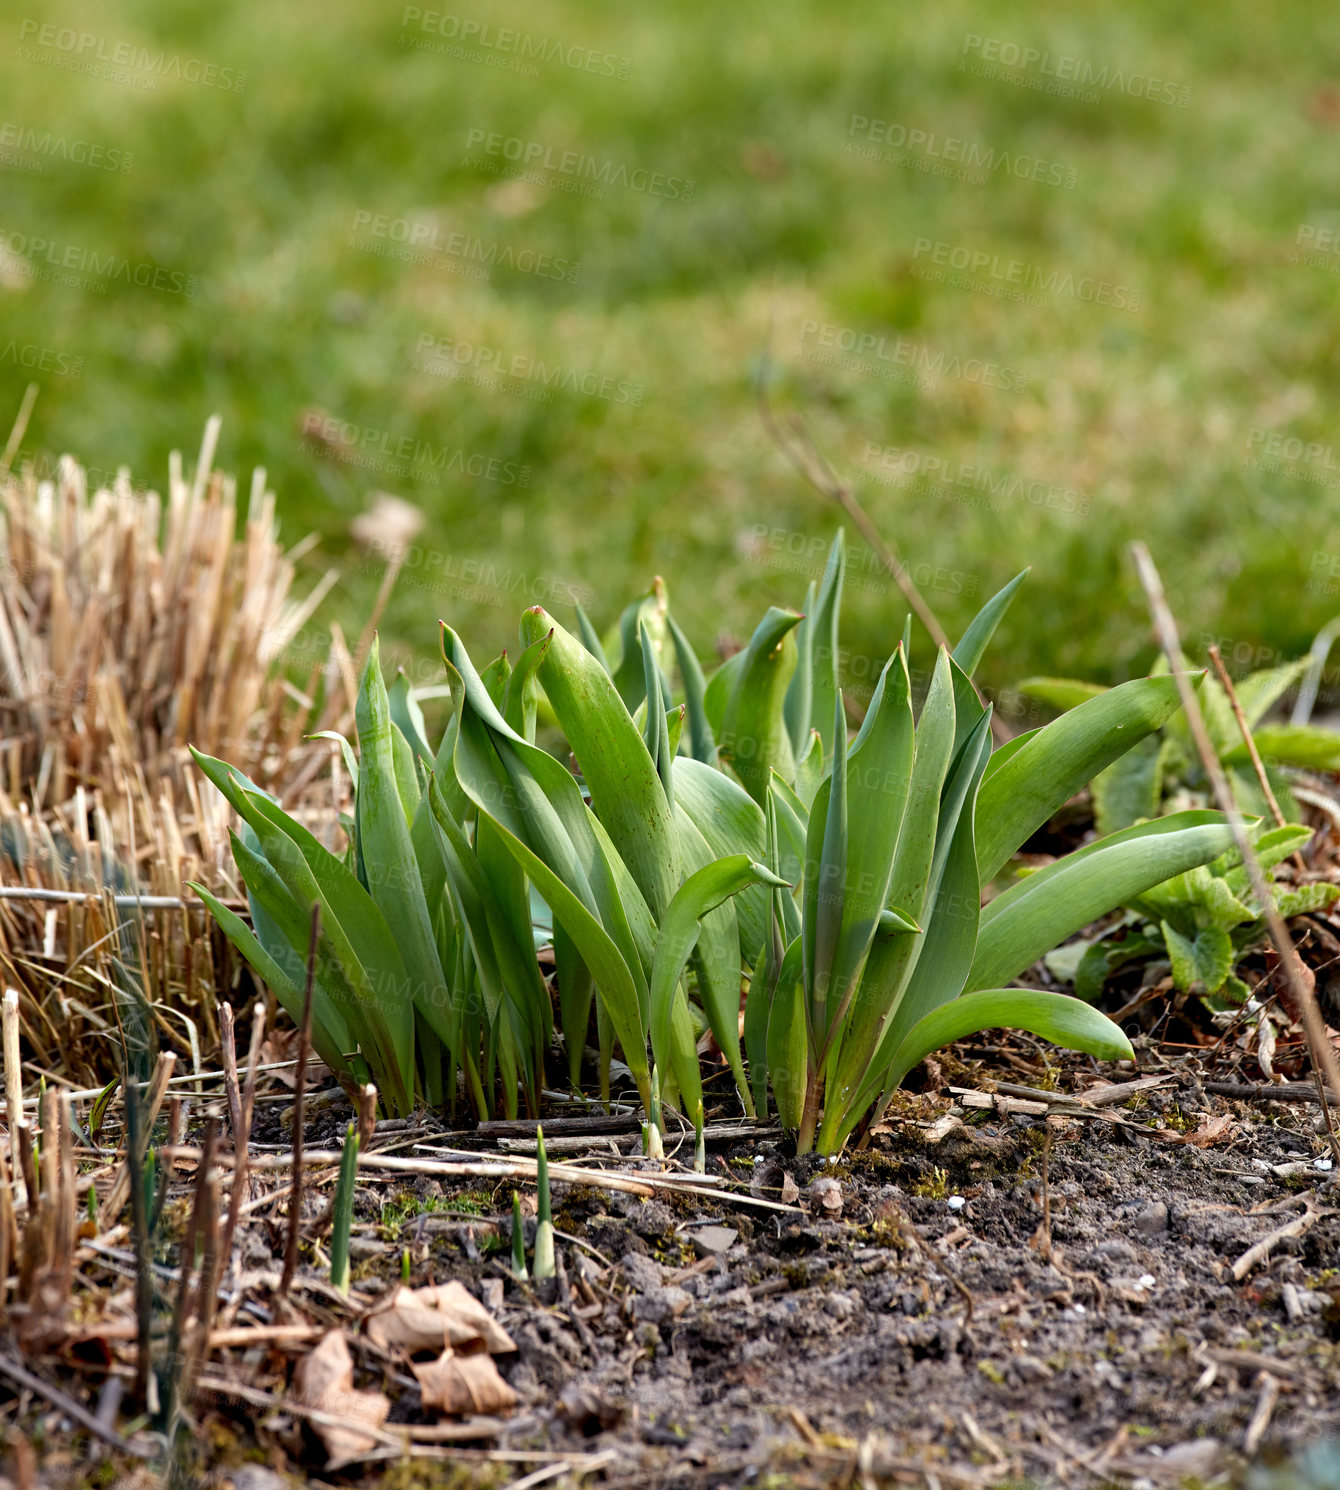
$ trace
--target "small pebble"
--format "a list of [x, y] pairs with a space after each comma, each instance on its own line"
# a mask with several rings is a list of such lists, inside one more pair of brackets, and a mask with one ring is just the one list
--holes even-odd
[[1330, 1171], [1333, 1167], [1333, 1162], [1331, 1158], [1319, 1158], [1314, 1161], [1314, 1168], [1320, 1171]]
[[966, 1205], [966, 1201], [964, 1197], [960, 1195], [955, 1195], [948, 1198], [947, 1203], [948, 1208], [952, 1211], [958, 1211], [963, 1209]]
[[1137, 1281], [1137, 1286], [1142, 1289], [1152, 1289], [1156, 1286], [1157, 1282], [1156, 1278], [1151, 1274], [1145, 1273]]

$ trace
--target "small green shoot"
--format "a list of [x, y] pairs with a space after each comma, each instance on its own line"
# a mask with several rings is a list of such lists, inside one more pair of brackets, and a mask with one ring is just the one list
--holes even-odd
[[537, 1155], [538, 1221], [534, 1245], [533, 1272], [536, 1280], [552, 1277], [555, 1271], [554, 1252], [554, 1234], [551, 1212], [551, 1199], [547, 1158], [542, 1129], [537, 1125]]
[[349, 1242], [353, 1210], [359, 1142], [357, 1123], [350, 1123], [347, 1127], [334, 1203], [331, 1254], [331, 1285], [343, 1295], [348, 1295], [350, 1280]]
[[514, 1276], [520, 1281], [525, 1281], [529, 1277], [526, 1263], [524, 1228], [519, 1192], [513, 1191], [511, 1240], [512, 1248], [512, 1264]]

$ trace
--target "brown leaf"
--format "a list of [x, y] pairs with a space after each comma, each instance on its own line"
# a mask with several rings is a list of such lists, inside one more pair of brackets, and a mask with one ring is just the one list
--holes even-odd
[[1215, 1116], [1209, 1113], [1201, 1113], [1195, 1130], [1184, 1135], [1184, 1141], [1199, 1148], [1208, 1148], [1230, 1137], [1234, 1129], [1234, 1121], [1231, 1113], [1225, 1113]]
[[481, 1342], [487, 1351], [498, 1354], [516, 1350], [515, 1343], [487, 1311], [460, 1283], [454, 1280], [446, 1284], [414, 1290], [401, 1286], [366, 1318], [368, 1339], [382, 1348], [398, 1347], [411, 1354], [420, 1351], [466, 1346]]
[[516, 1392], [501, 1378], [491, 1356], [485, 1350], [459, 1355], [448, 1347], [436, 1361], [426, 1364], [411, 1363], [411, 1368], [420, 1383], [424, 1409], [434, 1408], [453, 1415], [489, 1414], [511, 1410], [517, 1402]]
[[294, 1374], [295, 1397], [303, 1404], [346, 1420], [351, 1426], [337, 1427], [321, 1423], [312, 1424], [327, 1450], [327, 1468], [334, 1470], [362, 1459], [379, 1447], [378, 1439], [357, 1431], [357, 1423], [379, 1429], [385, 1422], [391, 1407], [389, 1398], [379, 1391], [360, 1391], [353, 1388], [353, 1363], [342, 1331], [335, 1329], [329, 1332], [310, 1353], [299, 1362]]

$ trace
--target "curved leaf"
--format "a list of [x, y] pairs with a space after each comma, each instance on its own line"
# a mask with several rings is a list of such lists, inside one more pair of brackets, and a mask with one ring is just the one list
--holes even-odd
[[1101, 839], [1032, 874], [995, 899], [983, 909], [976, 953], [966, 984], [969, 989], [1001, 985], [1018, 976], [1040, 956], [1095, 919], [1142, 892], [1194, 866], [1207, 863], [1233, 843], [1228, 821], [1218, 812], [1192, 811], [1175, 814]]
[[1175, 678], [1167, 676], [1132, 680], [1082, 704], [1041, 729], [1011, 755], [1003, 767], [985, 776], [977, 804], [978, 856], [983, 884], [988, 883], [1034, 831], [1097, 773], [1167, 721], [1180, 707]]

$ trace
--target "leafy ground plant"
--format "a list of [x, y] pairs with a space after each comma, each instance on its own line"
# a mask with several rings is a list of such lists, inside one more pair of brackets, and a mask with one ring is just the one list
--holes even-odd
[[[244, 821], [233, 850], [251, 899], [254, 932], [216, 900], [208, 901], [229, 936], [293, 1012], [312, 902], [323, 910], [312, 1030], [318, 1050], [347, 1081], [370, 1071], [395, 1110], [469, 1093], [476, 1110], [536, 1108], [553, 1026], [550, 991], [536, 957], [536, 923], [552, 947], [559, 1025], [575, 1081], [594, 1009], [604, 1092], [616, 1043], [647, 1113], [649, 1149], [660, 1152], [668, 1108], [681, 1107], [701, 1143], [704, 1114], [698, 1040], [709, 1029], [749, 1113], [772, 1097], [802, 1150], [835, 1151], [929, 1051], [980, 1029], [1011, 1025], [1108, 1059], [1131, 1054], [1122, 1032], [1082, 1000], [1007, 985], [1050, 948], [1117, 906], [1225, 852], [1230, 837], [1219, 814], [1194, 810], [1111, 834], [981, 905], [982, 891], [1032, 832], [1085, 783], [1167, 722], [1178, 705], [1173, 678], [1138, 679], [993, 752], [989, 717], [970, 679], [1023, 575], [987, 604], [952, 652], [941, 648], [915, 710], [908, 629], [884, 667], [860, 728], [851, 738], [837, 669], [845, 551], [841, 533], [802, 611], [770, 608], [746, 646], [707, 677], [671, 612], [661, 582], [627, 608], [606, 641], [579, 612], [580, 640], [539, 606], [522, 614], [518, 655], [477, 670], [454, 630], [441, 630], [453, 714], [435, 752], [403, 679], [387, 692], [374, 645], [359, 688], [357, 749], [341, 741], [357, 798], [345, 853], [332, 852], [223, 762], [196, 757]], [[541, 706], [557, 725], [575, 770], [535, 742]]]
[[[1047, 959], [1053, 970], [1073, 980], [1077, 997], [1098, 1000], [1108, 977], [1133, 961], [1166, 958], [1177, 990], [1200, 995], [1211, 1012], [1224, 1012], [1244, 1004], [1252, 991], [1235, 970], [1245, 954], [1267, 941], [1266, 921], [1254, 898], [1240, 856], [1234, 848], [1207, 865], [1197, 866], [1129, 900], [1124, 923], [1098, 937], [1062, 949]], [[1277, 879], [1273, 889], [1279, 911], [1285, 919], [1325, 909], [1340, 899], [1340, 886], [1322, 881], [1292, 886]], [[1262, 867], [1270, 872], [1311, 838], [1311, 828], [1292, 824], [1266, 831], [1259, 825], [1252, 833]]]
[[[1183, 802], [1189, 792], [1205, 796], [1209, 788], [1180, 709], [1157, 734], [1151, 735], [1099, 775], [1091, 783], [1098, 831], [1111, 832], [1159, 814], [1169, 802]], [[1340, 733], [1317, 724], [1264, 722], [1270, 710], [1305, 674], [1307, 657], [1281, 666], [1254, 672], [1236, 684], [1235, 690], [1272, 789], [1285, 815], [1294, 819], [1298, 815], [1290, 787], [1290, 773], [1295, 770], [1333, 770], [1340, 766]], [[1253, 770], [1247, 747], [1225, 690], [1214, 677], [1207, 677], [1201, 689], [1202, 706], [1213, 747], [1225, 766], [1238, 803], [1244, 812], [1263, 813], [1267, 806]], [[1068, 710], [1107, 691], [1104, 687], [1074, 679], [1033, 677], [1020, 682], [1017, 691], [1059, 710]], [[1167, 671], [1162, 658], [1154, 672]]]

